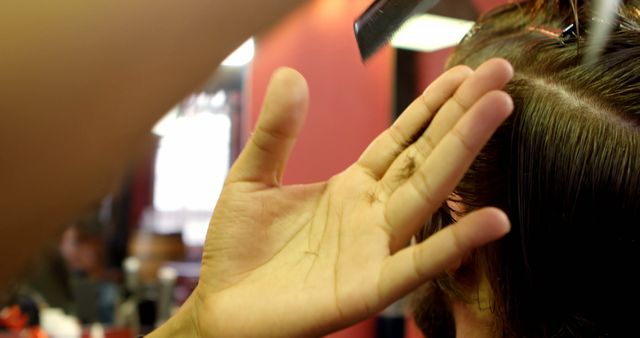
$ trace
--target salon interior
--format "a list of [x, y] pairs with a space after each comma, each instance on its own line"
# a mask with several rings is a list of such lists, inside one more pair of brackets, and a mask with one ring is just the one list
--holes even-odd
[[[229, 56], [204, 85], [173, 108], [153, 129], [156, 146], [132, 163], [125, 178], [89, 212], [69, 224], [59, 238], [53, 239], [24, 277], [0, 301], [0, 338], [23, 337], [20, 333], [36, 323], [52, 337], [63, 337], [55, 332], [76, 332], [66, 337], [129, 338], [148, 333], [166, 320], [187, 298], [198, 282], [201, 255], [209, 220], [229, 169], [254, 127], [270, 76], [277, 67], [286, 66], [296, 69], [308, 79], [311, 96], [308, 118], [291, 156], [284, 178], [286, 184], [309, 183], [327, 179], [353, 162], [376, 135], [388, 127], [395, 117], [441, 73], [450, 51], [469, 30], [478, 16], [506, 0], [468, 0], [442, 1], [428, 12], [420, 13], [404, 24], [387, 45], [365, 62], [361, 58], [353, 31], [354, 20], [372, 3], [367, 0], [314, 0], [298, 9], [269, 30], [250, 39]], [[373, 318], [330, 336], [359, 338], [380, 337], [422, 337], [407, 314], [407, 301], [400, 301]]]

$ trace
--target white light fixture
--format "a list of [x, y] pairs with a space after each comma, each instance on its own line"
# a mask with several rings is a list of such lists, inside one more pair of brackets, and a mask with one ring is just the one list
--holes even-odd
[[251, 62], [255, 54], [255, 42], [252, 37], [243, 44], [231, 54], [222, 62], [222, 66], [233, 67], [239, 67], [244, 66]]
[[214, 94], [214, 95], [210, 97], [209, 102], [210, 106], [216, 108], [218, 108], [223, 107], [227, 100], [227, 96], [224, 90], [219, 90], [219, 91]]
[[422, 14], [407, 21], [398, 31], [391, 40], [391, 45], [396, 48], [425, 52], [431, 52], [457, 45], [472, 27], [474, 23], [470, 21], [429, 14]]
[[170, 111], [153, 126], [152, 132], [157, 136], [163, 137], [171, 133], [172, 129], [176, 126], [176, 122], [178, 118], [178, 109], [179, 108], [175, 107]]

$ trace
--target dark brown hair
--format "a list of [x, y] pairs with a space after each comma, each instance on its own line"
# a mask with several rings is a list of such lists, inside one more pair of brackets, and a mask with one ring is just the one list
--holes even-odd
[[[640, 17], [640, 0], [623, 1], [615, 21], [610, 23], [613, 32], [599, 59], [593, 63], [584, 63], [583, 50], [589, 46], [590, 23], [598, 18], [591, 10], [590, 1], [531, 1], [503, 6], [484, 16], [456, 50], [448, 65], [464, 64], [474, 67], [491, 57], [501, 57], [511, 61], [515, 70], [514, 79], [505, 88], [515, 102], [514, 113], [486, 145], [452, 195], [463, 207], [461, 215], [485, 206], [498, 206], [509, 215], [513, 230], [503, 239], [475, 252], [470, 260], [474, 271], [483, 271], [493, 292], [491, 308], [497, 319], [493, 329], [500, 337], [627, 337], [638, 331], [637, 316], [640, 257]], [[475, 301], [474, 292], [465, 286], [460, 275], [439, 278], [426, 287], [426, 293], [416, 303], [416, 322], [430, 338], [453, 335], [453, 324], [449, 314], [437, 314], [451, 297], [468, 302]], [[445, 204], [423, 231], [422, 238], [453, 222], [451, 209]], [[572, 24], [573, 28], [562, 34], [562, 30]]]

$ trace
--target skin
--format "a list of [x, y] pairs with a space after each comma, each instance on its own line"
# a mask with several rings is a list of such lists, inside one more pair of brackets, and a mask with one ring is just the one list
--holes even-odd
[[[286, 161], [305, 118], [308, 101], [307, 85], [302, 76], [291, 69], [280, 69], [273, 77], [255, 132], [232, 169], [212, 219], [204, 250], [200, 282], [195, 292], [174, 317], [153, 333], [150, 337], [181, 336], [208, 337], [287, 337], [320, 336], [367, 318], [458, 262], [470, 250], [502, 236], [510, 229], [506, 214], [494, 208], [482, 209], [467, 216], [416, 246], [405, 246], [422, 224], [447, 197], [485, 142], [512, 110], [512, 102], [504, 92], [497, 91], [512, 77], [512, 69], [506, 61], [493, 59], [475, 70], [460, 66], [449, 70], [412, 103], [394, 125], [374, 140], [356, 163], [327, 181], [310, 185], [283, 186], [281, 180]], [[408, 174], [406, 168], [408, 157], [414, 162], [414, 170]], [[429, 128], [421, 134], [422, 126], [430, 121]]]

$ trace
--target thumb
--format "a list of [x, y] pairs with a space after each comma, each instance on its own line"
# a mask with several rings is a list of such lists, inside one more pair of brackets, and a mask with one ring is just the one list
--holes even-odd
[[233, 182], [246, 181], [263, 183], [269, 185], [279, 185], [289, 156], [306, 117], [309, 99], [307, 82], [300, 74], [291, 68], [280, 68], [274, 74], [271, 79], [257, 124], [253, 133], [229, 174], [228, 181]]

